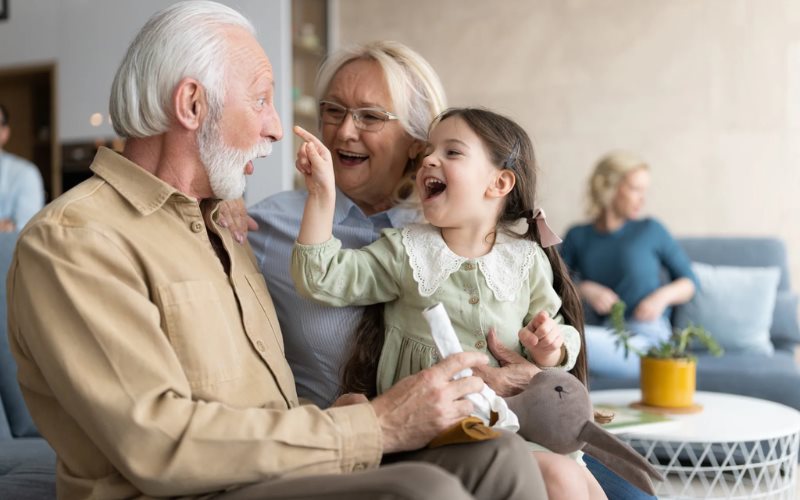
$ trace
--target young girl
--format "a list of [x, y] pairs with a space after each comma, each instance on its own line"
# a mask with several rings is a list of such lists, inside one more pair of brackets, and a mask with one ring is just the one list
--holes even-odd
[[[534, 211], [535, 169], [532, 144], [526, 133], [514, 121], [487, 110], [467, 108], [445, 110], [430, 127], [428, 148], [416, 176], [416, 185], [427, 223], [385, 230], [378, 241], [360, 250], [341, 250], [339, 241], [331, 237], [335, 192], [330, 153], [314, 136], [296, 126], [294, 131], [307, 142], [298, 150], [297, 169], [304, 175], [309, 194], [292, 260], [292, 274], [299, 292], [325, 304], [339, 306], [385, 303], [385, 333], [377, 370], [377, 393], [383, 392], [402, 378], [437, 363], [437, 352], [421, 311], [438, 302], [443, 303], [464, 350], [485, 352], [496, 367], [497, 363], [487, 350], [487, 336], [492, 328], [502, 343], [542, 368], [572, 369], [581, 380], [585, 380], [585, 359], [580, 332], [570, 325], [582, 325], [582, 315], [577, 294], [553, 245], [559, 239], [547, 228], [542, 211]], [[535, 451], [551, 498], [604, 498], [601, 488], [587, 470], [566, 457], [544, 451]], [[362, 359], [371, 353], [356, 353], [354, 357]]]

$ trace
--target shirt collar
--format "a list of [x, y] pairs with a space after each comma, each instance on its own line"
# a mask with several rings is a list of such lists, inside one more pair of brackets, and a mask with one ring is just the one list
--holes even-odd
[[442, 237], [440, 229], [429, 224], [412, 224], [404, 227], [401, 231], [402, 243], [406, 251], [412, 271], [413, 278], [417, 282], [420, 295], [424, 297], [432, 296], [449, 277], [467, 261], [474, 261], [483, 275], [487, 285], [498, 301], [514, 301], [523, 283], [528, 279], [530, 269], [534, 264], [535, 249], [538, 245], [531, 240], [511, 236], [502, 231], [497, 231], [495, 243], [489, 253], [472, 259], [457, 255], [449, 248]]
[[143, 215], [149, 215], [161, 208], [171, 195], [178, 194], [185, 196], [176, 189], [118, 153], [105, 147], [100, 147], [90, 167], [93, 172], [104, 180]]
[[351, 216], [364, 220], [370, 219], [383, 218], [387, 219], [389, 226], [398, 228], [412, 223], [422, 221], [421, 213], [419, 208], [408, 203], [401, 203], [385, 211], [374, 214], [370, 216], [366, 216], [360, 208], [353, 201], [337, 188], [336, 193], [336, 200], [333, 221], [334, 225], [340, 224], [346, 219]]

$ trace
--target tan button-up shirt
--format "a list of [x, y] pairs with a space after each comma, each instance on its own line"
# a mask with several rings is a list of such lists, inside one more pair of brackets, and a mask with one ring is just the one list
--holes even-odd
[[[39, 429], [58, 453], [57, 486], [61, 498], [109, 498], [198, 494], [265, 479], [319, 473], [338, 473], [378, 466], [381, 454], [380, 433], [372, 406], [364, 404], [324, 410], [298, 403], [292, 375], [284, 357], [279, 326], [267, 288], [249, 247], [237, 244], [214, 223], [207, 227], [199, 204], [113, 151], [101, 149], [93, 163], [94, 176], [48, 205], [22, 232], [8, 278], [9, 338], [19, 369], [19, 381], [28, 406]], [[231, 265], [228, 273], [213, 248], [208, 232], [218, 234]]]

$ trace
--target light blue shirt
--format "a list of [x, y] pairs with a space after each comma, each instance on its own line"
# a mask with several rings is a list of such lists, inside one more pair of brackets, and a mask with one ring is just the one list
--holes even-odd
[[0, 219], [10, 219], [14, 222], [17, 232], [44, 206], [44, 190], [41, 175], [37, 167], [25, 159], [4, 151], [0, 151]]
[[[363, 307], [332, 307], [321, 305], [297, 295], [290, 271], [291, 251], [298, 234], [307, 194], [304, 190], [282, 192], [263, 200], [250, 208], [249, 213], [259, 224], [258, 231], [249, 233], [249, 240], [265, 278], [277, 312], [285, 345], [285, 354], [296, 380], [298, 396], [309, 399], [321, 407], [328, 407], [339, 393], [341, 370], [349, 355], [351, 338], [362, 316]], [[397, 207], [368, 217], [348, 198], [338, 190], [333, 223], [333, 235], [341, 241], [344, 248], [360, 248], [377, 240], [382, 229], [393, 227], [401, 227], [418, 220], [418, 211], [409, 208]]]

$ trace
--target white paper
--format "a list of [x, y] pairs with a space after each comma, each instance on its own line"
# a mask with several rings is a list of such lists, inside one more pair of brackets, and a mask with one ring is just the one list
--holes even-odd
[[[475, 410], [473, 414], [482, 420], [489, 427], [491, 411], [497, 412], [499, 418], [492, 427], [515, 432], [519, 429], [519, 422], [517, 417], [508, 407], [505, 401], [494, 392], [485, 382], [483, 388], [479, 393], [474, 393], [467, 396], [474, 406]], [[448, 315], [441, 303], [426, 308], [422, 313], [430, 327], [432, 336], [442, 359], [456, 353], [463, 352], [461, 345], [451, 323]], [[455, 375], [454, 379], [472, 375], [472, 369], [466, 368]]]

